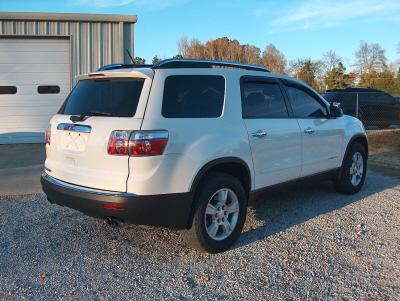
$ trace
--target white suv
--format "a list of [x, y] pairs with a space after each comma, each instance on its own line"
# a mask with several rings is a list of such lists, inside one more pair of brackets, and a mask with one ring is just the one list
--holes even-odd
[[109, 65], [94, 73], [83, 75], [51, 122], [45, 136], [47, 157], [41, 184], [50, 202], [80, 210], [88, 215], [107, 219], [111, 221], [185, 229], [190, 242], [200, 249], [210, 252], [219, 252], [227, 249], [238, 239], [245, 221], [247, 206], [252, 204], [266, 188], [312, 176], [328, 175], [334, 182], [337, 190], [344, 193], [357, 193], [364, 183], [368, 153], [368, 144], [365, 131], [360, 121], [350, 116], [344, 116], [340, 109], [330, 105], [317, 93], [302, 82], [286, 76], [271, 73], [259, 66], [200, 60], [164, 60], [153, 66]]

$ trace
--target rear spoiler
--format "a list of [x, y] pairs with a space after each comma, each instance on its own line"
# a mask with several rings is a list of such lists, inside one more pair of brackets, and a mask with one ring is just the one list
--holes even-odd
[[96, 78], [128, 78], [130, 77], [135, 78], [139, 78], [152, 79], [154, 75], [154, 71], [151, 69], [143, 69], [145, 68], [138, 70], [111, 71], [113, 70], [107, 71], [98, 71], [86, 74], [84, 74], [76, 76], [76, 80], [86, 80]]

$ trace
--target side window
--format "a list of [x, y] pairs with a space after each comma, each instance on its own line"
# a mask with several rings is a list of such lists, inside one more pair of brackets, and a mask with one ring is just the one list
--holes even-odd
[[293, 86], [287, 85], [287, 91], [291, 100], [292, 107], [295, 117], [302, 118], [326, 118], [328, 114], [326, 108], [313, 96], [301, 89]]
[[165, 81], [162, 109], [162, 116], [169, 118], [215, 118], [221, 116], [223, 107], [225, 90], [225, 79], [221, 76], [195, 75], [178, 75], [167, 77]]
[[289, 116], [281, 89], [277, 83], [249, 82], [242, 84], [242, 114], [243, 118], [284, 118]]

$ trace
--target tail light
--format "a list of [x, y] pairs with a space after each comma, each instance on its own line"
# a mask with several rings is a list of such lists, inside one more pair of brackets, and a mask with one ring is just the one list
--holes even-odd
[[130, 156], [149, 156], [162, 155], [166, 146], [169, 137], [168, 132], [164, 130], [158, 131], [137, 131], [133, 132], [130, 138]]
[[162, 155], [163, 153], [169, 138], [168, 131], [163, 130], [155, 131], [130, 131], [123, 130], [119, 131], [113, 131], [110, 137], [108, 147], [108, 154], [113, 155], [120, 155], [143, 156], [151, 156]]
[[50, 145], [51, 139], [51, 125], [49, 125], [45, 131], [44, 136], [45, 134], [45, 143], [49, 145]]
[[113, 131], [111, 134], [108, 145], [108, 154], [113, 155], [119, 155], [123, 156], [125, 155], [129, 155], [129, 138], [131, 134], [131, 131], [123, 130], [119, 130], [121, 131]]

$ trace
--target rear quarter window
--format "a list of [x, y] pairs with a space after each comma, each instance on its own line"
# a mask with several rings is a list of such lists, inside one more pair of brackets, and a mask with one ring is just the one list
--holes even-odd
[[165, 79], [164, 91], [162, 107], [162, 116], [169, 118], [215, 118], [221, 116], [223, 108], [225, 89], [225, 80], [223, 76], [205, 75], [176, 75], [174, 76], [170, 76]]
[[71, 115], [79, 115], [86, 114], [90, 112], [99, 112], [108, 114], [113, 117], [132, 117], [135, 115], [144, 82], [144, 79], [136, 78], [111, 78], [105, 79], [85, 80], [79, 81], [66, 100], [59, 112], [59, 114]]

